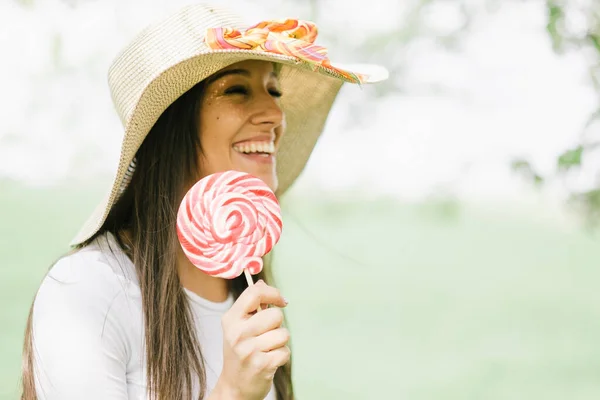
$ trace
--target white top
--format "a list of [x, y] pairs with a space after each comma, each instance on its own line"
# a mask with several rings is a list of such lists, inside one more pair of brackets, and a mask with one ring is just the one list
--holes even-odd
[[[33, 309], [33, 339], [35, 363], [36, 384], [39, 400], [113, 400], [146, 400], [146, 369], [141, 295], [133, 264], [120, 248], [112, 235], [108, 234], [99, 238], [89, 246], [60, 260], [51, 270], [39, 289]], [[207, 394], [211, 392], [222, 370], [223, 354], [221, 316], [234, 304], [232, 295], [224, 303], [213, 303], [185, 289], [189, 299], [206, 368]], [[273, 387], [265, 399], [276, 400], [275, 391]], [[199, 391], [196, 386], [193, 393], [196, 399]]]

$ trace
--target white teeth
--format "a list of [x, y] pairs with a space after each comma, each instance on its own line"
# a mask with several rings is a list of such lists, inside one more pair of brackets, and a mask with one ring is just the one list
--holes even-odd
[[273, 154], [275, 151], [275, 147], [274, 142], [252, 142], [250, 143], [244, 143], [238, 144], [233, 147], [236, 151], [243, 153], [266, 153]]

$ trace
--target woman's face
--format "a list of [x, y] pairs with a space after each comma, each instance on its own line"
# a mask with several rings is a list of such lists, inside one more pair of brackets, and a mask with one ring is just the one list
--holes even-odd
[[281, 94], [272, 63], [261, 61], [250, 60], [234, 64], [208, 78], [204, 96], [201, 101], [199, 133], [202, 150], [200, 164], [202, 178], [213, 173], [234, 170], [249, 173], [263, 180], [274, 192], [277, 188], [276, 163], [276, 151], [285, 127], [285, 117], [280, 106], [279, 98]]

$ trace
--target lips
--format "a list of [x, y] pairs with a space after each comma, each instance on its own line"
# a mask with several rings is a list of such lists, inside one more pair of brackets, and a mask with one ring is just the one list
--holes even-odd
[[263, 153], [238, 153], [240, 157], [244, 158], [245, 159], [254, 163], [263, 164], [273, 164], [275, 160], [275, 156], [271, 154]]

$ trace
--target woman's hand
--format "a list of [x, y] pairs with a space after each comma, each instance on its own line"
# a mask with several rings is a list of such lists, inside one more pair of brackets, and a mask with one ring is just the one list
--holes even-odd
[[[288, 304], [276, 288], [266, 285], [262, 280], [245, 290], [222, 319], [222, 323], [224, 338], [224, 361], [222, 373], [213, 393], [219, 398], [224, 398], [234, 400], [263, 400], [271, 388], [274, 376], [277, 368], [287, 363], [290, 357], [290, 351], [287, 345], [289, 338], [289, 332], [281, 326], [283, 321], [283, 313], [279, 307], [284, 307]], [[264, 308], [256, 313], [259, 305], [273, 305], [278, 307]]]

